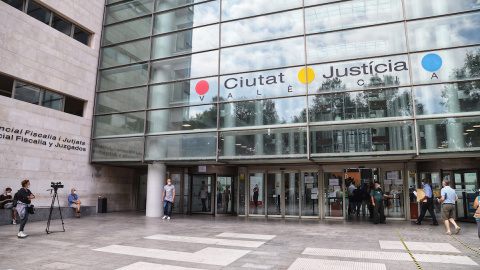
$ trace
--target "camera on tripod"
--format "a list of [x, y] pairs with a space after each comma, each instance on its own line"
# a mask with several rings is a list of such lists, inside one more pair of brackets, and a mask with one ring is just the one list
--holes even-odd
[[59, 188], [64, 188], [64, 185], [60, 182], [51, 182], [51, 187], [56, 190]]

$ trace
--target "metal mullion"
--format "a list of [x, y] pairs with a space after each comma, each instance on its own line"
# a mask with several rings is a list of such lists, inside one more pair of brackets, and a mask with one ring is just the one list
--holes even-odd
[[[100, 34], [100, 47], [98, 51], [97, 68], [97, 74], [96, 72], [97, 77], [94, 90], [95, 94], [94, 93], [93, 108], [94, 112], [96, 111], [98, 99], [97, 98], [99, 92], [98, 90], [98, 86], [100, 79], [98, 67], [100, 66], [101, 60], [101, 44], [103, 40], [104, 26], [102, 26], [102, 30]], [[89, 163], [92, 163], [93, 142], [94, 137], [95, 123], [95, 118], [96, 117], [92, 116], [91, 123], [91, 128], [90, 137], [92, 141], [90, 144]], [[103, 17], [104, 19], [102, 23], [105, 21], [105, 16], [106, 8], [104, 5], [104, 8], [103, 13], [104, 11]], [[89, 40], [90, 42], [91, 40], [91, 34]]]
[[[220, 103], [219, 105], [220, 97], [220, 84], [217, 90], [217, 99], [216, 103], [217, 113], [216, 137], [216, 162], [220, 161], [219, 160], [220, 134]], [[218, 85], [220, 82], [220, 75], [221, 55], [221, 49], [220, 51], [221, 43], [221, 36], [222, 32], [221, 28], [222, 14], [221, 9], [222, 11], [222, 5], [223, 1], [219, 1], [219, 21], [218, 25], [219, 29], [218, 48], [218, 53], [217, 74], [217, 79]]]
[[[157, 62], [167, 60], [171, 60], [177, 58], [186, 57], [202, 53], [210, 52], [219, 51], [219, 48], [216, 48], [212, 49], [202, 51], [194, 52], [193, 52], [182, 54], [169, 56], [167, 57], [151, 59], [152, 62]], [[210, 75], [213, 76], [215, 75]]]
[[422, 116], [416, 119], [421, 120], [432, 120], [439, 119], [456, 118], [464, 118], [475, 117], [479, 117], [480, 115], [480, 111], [477, 111], [479, 112], [471, 115], [444, 115], [440, 116], [432, 115]]
[[413, 84], [414, 87], [421, 86], [439, 85], [444, 84], [454, 84], [458, 83], [471, 82], [480, 81], [480, 76], [479, 78], [471, 79], [458, 80], [454, 81], [437, 82], [427, 83]]
[[344, 28], [332, 30], [325, 31], [313, 33], [309, 33], [305, 35], [310, 36], [316, 35], [332, 33], [345, 31], [352, 30], [364, 29], [376, 27], [381, 26], [391, 25], [404, 22], [402, 21], [404, 20], [397, 20], [399, 21], [394, 21], [376, 24], [360, 26]]
[[244, 20], [261, 17], [272, 15], [289, 12], [291, 11], [300, 10], [304, 8], [302, 6], [288, 9], [281, 10], [265, 13], [238, 18], [224, 21], [221, 22], [223, 23], [227, 23]]
[[457, 46], [447, 47], [438, 48], [434, 48], [425, 50], [411, 51], [410, 54], [417, 54], [429, 52], [436, 51], [442, 51], [458, 49], [464, 48], [468, 48], [480, 46], [480, 43], [477, 43], [473, 44]]
[[[157, 14], [170, 12], [176, 10], [193, 6], [204, 4], [209, 2], [213, 2], [216, 0], [208, 0], [210, 1], [205, 1], [196, 3], [192, 3], [180, 6], [179, 6], [169, 9], [155, 12], [155, 10], [153, 10], [153, 15], [157, 15]], [[219, 1], [220, 3], [220, 0]]]
[[137, 110], [124, 111], [118, 112], [102, 113], [95, 113], [94, 116], [99, 116], [116, 115], [120, 114], [135, 113], [144, 111], [146, 110], [139, 109]]
[[346, 2], [351, 2], [354, 0], [337, 0], [339, 1], [326, 2], [328, 3], [315, 4], [307, 6], [307, 7], [311, 8], [309, 7], [317, 7], [321, 6], [332, 5], [341, 3]]
[[[445, 17], [453, 16], [471, 13], [480, 12], [480, 9], [474, 9], [472, 10], [468, 10], [457, 12], [445, 14], [435, 15], [423, 17], [408, 19], [406, 19], [407, 22], [411, 22], [424, 20], [440, 18]], [[403, 0], [402, 1], [403, 3]]]
[[215, 23], [210, 23], [202, 25], [196, 26], [180, 29], [175, 30], [161, 33], [157, 34], [153, 34], [152, 37], [156, 37], [154, 38], [161, 36], [173, 34], [186, 31], [192, 30], [205, 27], [212, 26], [219, 24], [221, 23], [217, 22], [213, 22]]
[[173, 131], [169, 131], [152, 133], [145, 137], [157, 137], [175, 135], [183, 135], [202, 134], [210, 134], [215, 132], [214, 128], [209, 130], [187, 130], [181, 131], [183, 130], [177, 131], [179, 130]]
[[[152, 19], [151, 21], [151, 25], [149, 41], [149, 51], [147, 71], [147, 91], [145, 99], [144, 116], [144, 126], [142, 147], [143, 151], [142, 158], [142, 163], [145, 163], [146, 145], [146, 136], [147, 128], [148, 120], [147, 122], [148, 113], [147, 108], [148, 108], [150, 89], [149, 85], [151, 68], [151, 64], [152, 44], [152, 35], [154, 26], [153, 17], [153, 13], [150, 15]], [[152, 1], [152, 11], [154, 10], [156, 1]]]
[[209, 103], [196, 104], [190, 105], [179, 105], [167, 107], [149, 108], [145, 109], [148, 111], [153, 111], [169, 109], [174, 109], [190, 107], [195, 107], [209, 105], [214, 105], [218, 103], [216, 102], [211, 102]]
[[301, 33], [300, 35], [296, 35], [285, 37], [276, 38], [272, 39], [257, 41], [250, 42], [238, 44], [232, 45], [223, 46], [222, 49], [226, 49], [238, 47], [241, 47], [249, 45], [253, 45], [262, 43], [266, 43], [275, 41], [279, 41], [289, 39], [291, 39], [303, 37], [303, 36]]
[[360, 92], [369, 92], [379, 90], [386, 90], [402, 88], [411, 87], [411, 85], [410, 84], [407, 84], [403, 85], [382, 87], [371, 88], [359, 89], [345, 90], [326, 92], [309, 94], [309, 97], [311, 97], [323, 95], [330, 95], [343, 93]]
[[[240, 129], [222, 129], [219, 131], [223, 133], [228, 132], [255, 131], [266, 131], [266, 130], [265, 126], [252, 126], [250, 127], [243, 127]], [[302, 125], [298, 125], [294, 126], [290, 125], [274, 127], [267, 128], [273, 131], [278, 130], [288, 129], [302, 127], [306, 126], [303, 123]]]
[[366, 124], [387, 123], [400, 122], [410, 121], [414, 120], [413, 116], [408, 118], [396, 119], [379, 119], [374, 121], [372, 120], [359, 122], [357, 118], [356, 120], [358, 121], [352, 121], [338, 122], [331, 122], [321, 123], [311, 124], [312, 127], [331, 126], [336, 126], [349, 125], [356, 124], [354, 125], [363, 124], [361, 125]]
[[150, 16], [151, 18], [152, 14], [146, 14], [144, 15], [127, 19], [120, 21], [115, 22], [108, 24], [104, 24], [104, 27], [108, 27], [116, 25], [123, 23], [125, 23], [133, 21], [138, 19], [142, 19], [146, 18]]
[[123, 68], [136, 65], [148, 64], [151, 61], [147, 60], [142, 60], [144, 61], [138, 62], [127, 64], [116, 66], [110, 67], [99, 69], [97, 70], [102, 71], [106, 71], [116, 69]]
[[[308, 64], [307, 53], [306, 26], [305, 4], [305, 2], [306, 1], [302, 0], [302, 5], [303, 27], [304, 55], [305, 63], [304, 67], [305, 71], [305, 83], [306, 93], [305, 97], [306, 101], [306, 119], [307, 129], [306, 133], [307, 147], [307, 159], [310, 160], [310, 155], [311, 149], [310, 144], [311, 140], [310, 127], [309, 106], [309, 90], [308, 83], [309, 85], [308, 78]], [[301, 217], [301, 213], [300, 211], [300, 215]]]
[[68, 35], [72, 38], [74, 38], [74, 32], [75, 24], [71, 22], [71, 26], [70, 35]]
[[136, 88], [145, 87], [149, 86], [147, 84], [143, 84], [141, 85], [135, 86], [131, 86], [120, 88], [105, 90], [100, 91], [96, 91], [96, 93], [104, 93], [117, 91], [128, 90], [132, 90]]

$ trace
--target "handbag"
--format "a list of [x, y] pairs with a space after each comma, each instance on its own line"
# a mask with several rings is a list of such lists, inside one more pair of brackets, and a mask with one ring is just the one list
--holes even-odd
[[28, 207], [28, 213], [31, 214], [35, 214], [35, 210], [34, 205], [32, 205]]
[[[480, 213], [479, 211], [480, 207], [477, 207], [476, 211], [474, 215], [474, 218], [479, 218], [480, 220]], [[480, 202], [480, 196], [478, 196], [477, 199], [478, 202]]]

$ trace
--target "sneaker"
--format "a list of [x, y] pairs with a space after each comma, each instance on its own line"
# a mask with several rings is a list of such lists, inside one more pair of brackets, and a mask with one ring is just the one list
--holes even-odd
[[421, 222], [416, 221], [414, 224], [417, 225], [421, 225]]
[[15, 219], [13, 219], [12, 224], [15, 225], [17, 224]]
[[168, 216], [163, 216], [162, 220], [163, 219], [166, 219], [167, 217]]
[[461, 227], [457, 227], [455, 233], [456, 234], [458, 234], [461, 229]]
[[172, 218], [168, 216], [167, 219], [170, 220]]
[[26, 234], [22, 231], [21, 230], [18, 234], [18, 238], [25, 238], [29, 235], [27, 234]]

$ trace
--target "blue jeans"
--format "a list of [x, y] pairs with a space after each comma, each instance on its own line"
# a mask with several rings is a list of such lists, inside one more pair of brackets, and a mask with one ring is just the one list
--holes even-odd
[[28, 220], [29, 212], [28, 213], [28, 208], [26, 208], [25, 211], [25, 215], [23, 219], [21, 221], [19, 228], [19, 232], [24, 230], [24, 228]]
[[164, 201], [163, 207], [164, 209], [164, 215], [167, 216], [171, 217], [172, 210], [173, 204], [172, 202], [165, 200]]

